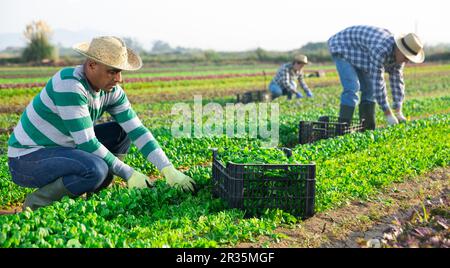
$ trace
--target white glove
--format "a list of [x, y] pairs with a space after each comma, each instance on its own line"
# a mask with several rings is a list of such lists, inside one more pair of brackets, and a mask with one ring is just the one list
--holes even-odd
[[132, 175], [128, 180], [127, 182], [128, 188], [146, 188], [151, 185], [152, 185], [152, 183], [147, 176], [137, 171], [134, 171]]
[[390, 115], [386, 115], [386, 119], [388, 123], [388, 125], [394, 125], [399, 123], [397, 118], [392, 114], [388, 114]]
[[397, 118], [400, 123], [402, 122], [406, 122], [407, 120], [405, 116], [403, 115], [402, 111], [399, 111], [395, 113], [395, 114]]

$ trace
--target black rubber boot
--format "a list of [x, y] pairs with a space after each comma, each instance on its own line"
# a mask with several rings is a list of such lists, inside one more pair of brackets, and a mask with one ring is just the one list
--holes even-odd
[[30, 208], [31, 210], [35, 210], [41, 207], [47, 206], [53, 203], [53, 202], [61, 200], [64, 196], [68, 196], [74, 198], [76, 196], [69, 192], [63, 183], [63, 178], [58, 178], [57, 180], [38, 189], [32, 193], [27, 196], [23, 205], [23, 210]]
[[339, 120], [339, 122], [345, 122], [350, 125], [352, 120], [355, 107], [353, 107], [345, 105], [340, 105]]
[[363, 126], [365, 130], [374, 130], [376, 126], [375, 109], [376, 104], [373, 102], [361, 102], [359, 106], [359, 112], [360, 120], [364, 119]]
[[288, 101], [289, 100], [293, 99], [292, 98], [292, 94], [293, 96], [292, 91], [291, 93], [290, 91], [286, 93]]

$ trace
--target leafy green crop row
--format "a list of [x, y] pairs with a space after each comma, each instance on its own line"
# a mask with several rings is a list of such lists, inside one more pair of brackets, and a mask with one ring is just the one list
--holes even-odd
[[[431, 70], [447, 73], [448, 65], [441, 67], [428, 67], [424, 69], [410, 69], [407, 79], [407, 94], [404, 110], [405, 116], [426, 117], [435, 113], [444, 113], [442, 115], [363, 133], [358, 133], [321, 141], [308, 145], [296, 146], [293, 150], [293, 157], [289, 160], [278, 150], [261, 148], [261, 140], [246, 137], [230, 138], [226, 136], [172, 139], [169, 128], [173, 118], [170, 113], [173, 102], [134, 105], [142, 120], [151, 130], [174, 164], [183, 170], [198, 183], [200, 190], [195, 196], [175, 191], [159, 180], [154, 189], [128, 190], [117, 185], [88, 199], [80, 198], [73, 200], [66, 198], [50, 207], [14, 215], [0, 216], [0, 247], [210, 247], [233, 245], [240, 241], [252, 241], [260, 235], [267, 235], [278, 240], [272, 231], [279, 224], [297, 222], [295, 218], [280, 211], [269, 211], [261, 218], [245, 219], [241, 211], [228, 209], [220, 200], [212, 198], [210, 193], [211, 159], [211, 147], [221, 148], [224, 161], [263, 163], [289, 163], [293, 161], [301, 163], [316, 162], [316, 211], [320, 212], [340, 206], [354, 199], [364, 200], [376, 198], [378, 192], [394, 183], [430, 170], [437, 166], [448, 166], [450, 159], [450, 103], [448, 75], [434, 74]], [[299, 120], [315, 120], [321, 115], [336, 115], [338, 110], [340, 86], [314, 88], [315, 98], [289, 101], [282, 98], [276, 100], [280, 105], [280, 135], [282, 144], [294, 145], [297, 138], [297, 125]], [[0, 209], [21, 204], [26, 194], [32, 191], [12, 184], [7, 165], [7, 159], [4, 154], [0, 159]], [[156, 169], [142, 157], [137, 148], [133, 147], [125, 162], [148, 174], [157, 174]], [[34, 94], [32, 90], [7, 91], [0, 101], [5, 104], [12, 105], [19, 103]], [[131, 96], [151, 96], [152, 89], [130, 90]], [[0, 135], [2, 145], [0, 149], [5, 154], [7, 135]], [[170, 89], [175, 94], [189, 86], [184, 84]], [[18, 115], [3, 114], [4, 120], [15, 121]], [[232, 87], [243, 85], [250, 87], [253, 82], [237, 81]], [[384, 123], [383, 115], [377, 108], [377, 120], [379, 124]], [[190, 88], [203, 87], [207, 90], [212, 89], [217, 85], [199, 85]], [[217, 86], [229, 90], [231, 83]]]
[[[208, 75], [213, 74], [250, 73], [248, 72], [263, 71], [276, 71], [279, 65], [275, 64], [268, 65], [264, 64], [258, 64], [256, 65], [235, 65], [213, 66], [182, 66], [157, 68], [143, 68], [137, 71], [131, 72], [124, 72], [124, 77], [127, 78], [139, 77], [172, 76]], [[60, 67], [46, 68], [39, 67], [33, 68], [0, 68], [0, 83], [22, 83], [45, 82], [55, 73], [59, 71]], [[444, 72], [449, 71], [449, 65], [419, 66], [412, 65], [405, 68], [405, 74], [414, 76], [424, 74], [433, 74], [437, 72]], [[335, 65], [312, 65], [307, 67], [306, 71], [313, 70], [327, 70], [334, 69]]]
[[273, 148], [243, 147], [242, 144], [234, 147], [218, 148], [217, 152], [218, 156], [218, 159], [225, 163], [230, 162], [240, 164], [297, 164], [297, 162], [291, 158], [287, 156], [285, 152], [277, 148]]
[[[116, 187], [109, 191], [104, 191], [87, 200], [80, 199], [72, 200], [66, 198], [52, 206], [40, 209], [34, 212], [28, 211], [20, 214], [0, 217], [0, 247], [159, 247], [215, 247], [244, 240], [252, 240], [258, 235], [269, 234], [277, 224], [284, 220], [281, 213], [272, 214], [271, 220], [257, 219], [243, 219], [243, 212], [235, 210], [224, 211], [225, 207], [219, 199], [211, 199], [209, 192], [206, 187], [194, 197], [169, 188], [165, 184], [157, 182], [155, 189], [135, 190], [122, 189]], [[199, 172], [206, 176], [205, 172], [201, 170], [196, 172], [199, 178]]]
[[[279, 224], [296, 222], [295, 218], [279, 211], [270, 211], [261, 218], [244, 219], [241, 211], [227, 209], [220, 200], [212, 198], [208, 184], [210, 173], [210, 167], [192, 167], [187, 173], [197, 181], [200, 187], [198, 194], [193, 196], [169, 188], [162, 182], [158, 182], [155, 189], [130, 190], [117, 187], [103, 191], [89, 199], [64, 200], [53, 205], [36, 211], [0, 217], [0, 246], [5, 247], [212, 247], [235, 244], [240, 241], [252, 241], [262, 234], [276, 238], [272, 232]], [[436, 166], [448, 166], [450, 159], [450, 115], [444, 115], [361, 134], [353, 134], [335, 139], [325, 140], [311, 146], [298, 146], [295, 150], [294, 157], [299, 161], [315, 161], [317, 166], [316, 189], [316, 211], [322, 211], [335, 207], [356, 198], [361, 199], [376, 198], [377, 192], [397, 181], [429, 170]]]
[[[161, 122], [159, 126], [153, 122], [145, 124], [150, 126], [154, 135], [164, 149], [169, 158], [178, 167], [191, 167], [197, 165], [205, 165], [211, 161], [211, 148], [220, 148], [245, 147], [257, 149], [261, 146], [261, 140], [252, 139], [247, 137], [237, 138], [230, 138], [226, 136], [194, 138], [173, 138], [170, 132], [166, 127], [170, 120]], [[315, 110], [312, 107], [304, 111], [300, 109], [291, 114], [284, 114], [280, 116], [280, 141], [282, 145], [293, 145], [297, 144], [298, 136], [298, 120], [316, 120], [320, 115], [329, 114], [336, 114], [338, 110], [331, 108], [324, 109], [320, 108]], [[0, 183], [2, 187], [0, 198], [0, 208], [8, 207], [22, 202], [26, 192], [23, 188], [17, 186], [10, 181], [10, 177], [7, 166], [6, 157], [0, 157], [2, 165], [0, 168]], [[428, 115], [444, 110], [450, 109], [450, 97], [443, 97], [439, 98], [414, 100], [407, 101], [404, 106], [405, 114], [412, 116]], [[157, 174], [156, 168], [143, 157], [138, 151], [136, 147], [132, 146], [131, 150], [125, 160], [126, 163], [147, 174]], [[4, 141], [0, 150], [6, 153], [6, 145], [7, 135], [3, 134], [0, 137]], [[377, 117], [378, 123], [384, 123], [384, 119], [382, 114], [378, 111]], [[289, 105], [285, 101], [281, 107]], [[343, 143], [340, 147], [346, 146]], [[353, 143], [349, 142], [349, 146]], [[333, 141], [341, 139], [334, 139]]]
[[[207, 74], [225, 73], [236, 72], [251, 72], [276, 69], [279, 65], [256, 64], [258, 65], [234, 65], [212, 66], [182, 66], [178, 65], [175, 67], [164, 67], [160, 68], [156, 67], [146, 67], [142, 68], [137, 71], [124, 71], [124, 77], [142, 76], [149, 75], [168, 76], [185, 75], [206, 73]], [[0, 78], [42, 77], [50, 77], [55, 73], [60, 70], [61, 67], [49, 68], [26, 68], [22, 67], [18, 68], [6, 68], [0, 67]], [[310, 69], [329, 69], [333, 66], [315, 66]]]

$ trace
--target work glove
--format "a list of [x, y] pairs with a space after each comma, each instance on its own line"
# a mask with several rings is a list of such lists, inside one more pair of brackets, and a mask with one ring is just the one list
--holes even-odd
[[395, 113], [396, 117], [400, 123], [405, 122], [407, 121], [406, 117], [403, 115], [402, 111], [396, 111]]
[[307, 91], [306, 94], [308, 98], [309, 96], [309, 98], [313, 97], [313, 93], [311, 91]]
[[388, 115], [386, 115], [386, 119], [388, 123], [388, 125], [393, 125], [398, 124], [398, 120], [392, 113]]
[[296, 92], [295, 94], [297, 99], [299, 98], [303, 98], [303, 96], [300, 92]]
[[167, 183], [171, 186], [174, 187], [180, 187], [184, 190], [189, 190], [192, 192], [196, 191], [194, 190], [195, 183], [193, 179], [174, 168], [174, 167], [175, 166], [171, 165], [162, 169], [161, 172], [166, 179]]
[[137, 171], [133, 171], [132, 175], [128, 180], [127, 182], [128, 188], [146, 188], [151, 186], [152, 184], [152, 183], [147, 176]]

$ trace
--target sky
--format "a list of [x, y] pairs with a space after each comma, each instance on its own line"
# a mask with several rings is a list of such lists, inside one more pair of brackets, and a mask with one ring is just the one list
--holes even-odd
[[146, 47], [150, 48], [154, 40], [162, 40], [174, 47], [178, 46], [192, 48], [211, 49], [221, 51], [240, 51], [254, 49], [258, 47], [268, 50], [284, 51], [299, 48], [308, 42], [318, 42], [325, 41], [333, 34], [349, 26], [361, 24], [383, 27], [395, 33], [416, 32], [425, 44], [450, 43], [450, 14], [450, 1], [446, 0], [370, 0], [257, 0], [121, 0], [0, 0], [0, 33], [22, 33], [28, 23], [34, 20], [44, 20], [54, 29], [64, 29], [74, 31], [93, 31], [108, 35], [125, 36], [136, 38]]

